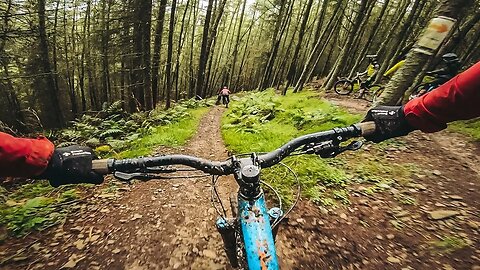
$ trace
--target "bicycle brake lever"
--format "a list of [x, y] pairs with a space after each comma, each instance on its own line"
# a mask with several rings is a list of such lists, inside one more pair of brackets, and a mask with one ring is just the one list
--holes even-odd
[[158, 176], [154, 174], [151, 174], [139, 172], [131, 173], [119, 172], [115, 172], [114, 175], [114, 177], [122, 181], [126, 181], [128, 182], [134, 179], [143, 180], [148, 180], [156, 178], [158, 178]]
[[332, 144], [330, 148], [322, 149], [317, 153], [316, 151], [316, 154], [323, 158], [332, 158], [348, 150], [354, 151], [359, 149], [364, 145], [363, 141], [352, 141], [352, 142], [345, 146], [336, 145]]

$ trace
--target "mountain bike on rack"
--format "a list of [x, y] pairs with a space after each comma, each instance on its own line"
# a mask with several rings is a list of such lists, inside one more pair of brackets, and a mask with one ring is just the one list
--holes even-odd
[[[216, 207], [219, 217], [216, 222], [216, 226], [223, 239], [226, 254], [232, 266], [251, 270], [255, 269], [270, 270], [279, 269], [274, 240], [278, 226], [282, 220], [292, 209], [294, 205], [284, 213], [281, 207], [267, 208], [260, 178], [261, 169], [280, 164], [283, 159], [290, 155], [315, 154], [323, 158], [331, 158], [347, 150], [358, 150], [363, 145], [363, 141], [352, 141], [348, 143], [343, 143], [355, 138], [371, 134], [375, 131], [375, 125], [372, 121], [346, 127], [305, 135], [292, 140], [274, 151], [262, 154], [251, 153], [246, 156], [233, 156], [224, 162], [206, 160], [201, 158], [185, 155], [169, 155], [118, 160], [114, 159], [94, 160], [92, 166], [93, 171], [102, 174], [108, 174], [113, 173], [116, 178], [125, 181], [129, 181], [133, 179], [147, 180], [165, 178], [162, 173], [171, 173], [181, 170], [173, 166], [178, 165], [187, 166], [203, 172], [212, 176], [212, 198], [216, 196], [219, 200], [216, 185], [219, 176], [233, 175], [239, 186], [236, 198], [231, 198], [233, 217], [227, 218], [224, 206], [221, 211]], [[267, 188], [273, 188], [267, 184]]]
[[384, 87], [378, 84], [373, 84], [368, 80], [362, 79], [362, 76], [366, 75], [367, 72], [360, 73], [358, 71], [356, 75], [353, 79], [345, 78], [339, 78], [337, 82], [335, 82], [334, 86], [334, 90], [337, 94], [342, 95], [348, 95], [353, 92], [355, 84], [359, 84], [359, 89], [357, 98], [365, 99], [366, 100], [372, 102], [375, 96], [382, 91]]

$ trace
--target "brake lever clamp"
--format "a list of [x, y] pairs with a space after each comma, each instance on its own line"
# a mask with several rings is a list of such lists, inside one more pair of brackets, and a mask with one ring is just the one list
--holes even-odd
[[315, 144], [310, 144], [305, 146], [303, 150], [305, 154], [315, 154], [323, 158], [331, 158], [335, 157], [341, 153], [348, 150], [354, 151], [359, 149], [363, 146], [363, 141], [354, 141], [345, 146], [341, 146], [339, 140], [332, 140], [324, 142]]
[[340, 154], [348, 150], [353, 151], [355, 151], [359, 149], [363, 146], [364, 142], [362, 141], [352, 141], [352, 142], [345, 146], [337, 145], [337, 147], [332, 151], [328, 153], [324, 156], [323, 157], [321, 152], [320, 156], [323, 158], [331, 158], [335, 157]]

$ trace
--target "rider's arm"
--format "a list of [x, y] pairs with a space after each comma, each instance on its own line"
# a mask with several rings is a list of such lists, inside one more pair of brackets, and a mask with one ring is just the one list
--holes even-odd
[[43, 179], [48, 179], [52, 186], [58, 186], [68, 184], [88, 183], [99, 184], [103, 182], [103, 176], [97, 174], [92, 171], [92, 161], [95, 157], [92, 149], [76, 145], [62, 148], [55, 149], [53, 143], [43, 137], [37, 139], [17, 138], [7, 134], [0, 132], [0, 177], [31, 177]]
[[5, 133], [0, 133], [0, 176], [7, 176], [30, 177], [41, 174], [46, 168], [54, 150], [54, 145], [47, 139], [42, 137], [37, 139], [16, 138]]
[[462, 120], [474, 118], [480, 116], [480, 61], [467, 70], [453, 78], [449, 81], [436, 89], [419, 98], [409, 101], [404, 108], [405, 117], [410, 125], [425, 132], [435, 132], [446, 128], [446, 123], [458, 120]]

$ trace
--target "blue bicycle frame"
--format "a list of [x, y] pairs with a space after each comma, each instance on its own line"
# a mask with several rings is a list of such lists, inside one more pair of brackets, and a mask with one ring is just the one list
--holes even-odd
[[248, 267], [251, 270], [257, 269], [266, 270], [279, 269], [275, 246], [270, 221], [270, 216], [268, 213], [263, 192], [262, 192], [258, 198], [254, 200], [247, 200], [239, 196], [238, 199], [238, 207], [239, 219], [243, 240]]

